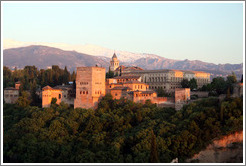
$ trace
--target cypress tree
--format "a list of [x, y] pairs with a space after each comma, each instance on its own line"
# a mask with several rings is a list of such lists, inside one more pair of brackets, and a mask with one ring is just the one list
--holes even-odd
[[151, 131], [151, 148], [150, 157], [150, 161], [151, 163], [155, 163], [159, 162], [158, 154], [157, 150], [156, 137], [152, 129]]

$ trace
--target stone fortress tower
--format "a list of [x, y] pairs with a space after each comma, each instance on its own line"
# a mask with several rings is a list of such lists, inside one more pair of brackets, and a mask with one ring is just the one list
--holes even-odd
[[84, 108], [88, 109], [89, 108], [93, 108], [97, 107], [98, 102], [102, 96], [103, 97], [105, 94], [105, 72], [106, 74], [105, 68], [101, 67], [77, 67], [76, 82], [76, 97], [74, 101], [74, 108]]
[[111, 71], [115, 71], [119, 66], [119, 62], [115, 53], [114, 53], [112, 57], [112, 60], [110, 62], [110, 69]]

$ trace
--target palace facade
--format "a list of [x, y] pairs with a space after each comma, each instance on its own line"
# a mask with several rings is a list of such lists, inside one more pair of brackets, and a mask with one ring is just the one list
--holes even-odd
[[210, 83], [210, 74], [205, 72], [199, 71], [193, 71], [175, 70], [167, 69], [163, 69], [161, 70], [140, 70], [136, 71], [124, 72], [120, 75], [125, 76], [137, 76], [141, 77], [141, 82], [143, 82], [149, 85], [150, 89], [156, 89], [161, 88], [164, 90], [168, 92], [174, 92], [176, 88], [182, 88], [181, 83], [183, 79], [192, 80], [190, 79], [195, 78], [197, 81], [198, 88], [201, 88], [202, 86]]
[[[108, 79], [105, 78], [106, 69], [102, 67], [77, 67], [76, 78], [76, 87], [74, 97], [71, 97], [69, 101], [64, 99], [68, 96], [69, 89], [65, 89], [60, 86], [52, 88], [47, 86], [43, 88], [42, 96], [43, 102], [43, 107], [46, 107], [50, 105], [52, 96], [56, 98], [58, 104], [63, 101], [69, 104], [74, 104], [74, 108], [96, 108], [98, 103], [103, 96], [107, 93], [110, 93], [114, 99], [126, 98], [135, 102], [145, 103], [147, 99], [158, 105], [167, 106], [171, 106], [178, 109], [190, 99], [190, 88], [182, 88], [181, 83], [183, 79], [191, 80], [193, 78], [197, 79], [198, 88], [210, 83], [210, 74], [202, 71], [194, 71], [172, 70], [167, 69], [157, 70], [144, 70], [138, 67], [130, 67], [120, 66], [115, 52], [110, 62], [109, 69], [120, 76]], [[161, 88], [166, 91], [174, 94], [172, 98], [164, 97], [157, 97], [156, 89]]]

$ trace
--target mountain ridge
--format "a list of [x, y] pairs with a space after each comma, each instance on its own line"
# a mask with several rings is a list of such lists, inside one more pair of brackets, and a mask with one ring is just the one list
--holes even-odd
[[[57, 48], [47, 46], [37, 45], [31, 45], [31, 46], [15, 48], [5, 49], [3, 52], [3, 64], [11, 68], [15, 67], [22, 68], [27, 65], [34, 65], [40, 68], [45, 68], [49, 67], [53, 65], [58, 65], [63, 68], [66, 66], [71, 71], [80, 66], [94, 66], [96, 65], [104, 67], [108, 69], [111, 57], [99, 56], [93, 56], [88, 54], [82, 53], [75, 51], [68, 51]], [[198, 60], [187, 60], [189, 59], [181, 60], [175, 60], [157, 56], [147, 56], [133, 60], [129, 62], [125, 61], [120, 61], [120, 65], [131, 66], [138, 66], [144, 69], [151, 69], [149, 70], [158, 69], [165, 69], [188, 70], [193, 70], [211, 72], [212, 77], [217, 76], [225, 76], [229, 74], [234, 71], [239, 78], [243, 71], [243, 64], [221, 64], [217, 65], [213, 63], [209, 63]]]

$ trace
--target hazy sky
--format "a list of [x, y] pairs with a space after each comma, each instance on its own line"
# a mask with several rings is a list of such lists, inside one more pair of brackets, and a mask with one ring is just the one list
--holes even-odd
[[184, 59], [199, 60], [215, 63], [243, 63], [243, 3], [94, 3], [29, 3], [6, 3], [2, 4], [3, 15], [2, 16], [3, 39], [11, 39], [19, 41], [32, 42], [49, 42], [73, 44], [93, 44], [116, 50], [127, 51], [141, 53], [151, 53], [168, 58], [184, 60]]

